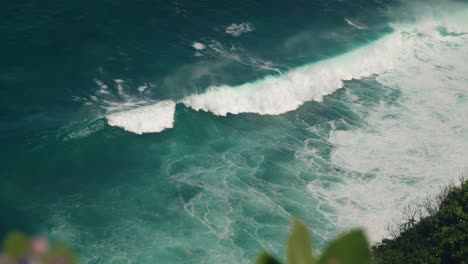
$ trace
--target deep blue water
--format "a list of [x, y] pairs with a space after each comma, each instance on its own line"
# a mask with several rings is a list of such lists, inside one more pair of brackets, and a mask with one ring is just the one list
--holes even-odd
[[386, 235], [385, 226], [397, 217], [408, 202], [436, 192], [438, 187], [466, 170], [468, 162], [468, 81], [467, 76], [468, 10], [464, 2], [410, 3], [397, 1], [170, 1], [16, 1], [1, 4], [0, 13], [0, 211], [0, 235], [13, 228], [69, 241], [78, 251], [83, 263], [250, 263], [262, 248], [283, 257], [283, 244], [291, 215], [298, 216], [310, 226], [318, 249], [343, 230], [358, 226], [365, 229], [374, 242]]

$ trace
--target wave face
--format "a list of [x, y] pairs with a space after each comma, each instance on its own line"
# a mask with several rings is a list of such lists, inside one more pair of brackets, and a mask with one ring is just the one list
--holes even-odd
[[[440, 186], [467, 171], [468, 159], [468, 6], [458, 2], [397, 4], [392, 1], [310, 1], [303, 6], [277, 1], [253, 2], [214, 1], [165, 3], [150, 6], [125, 0], [116, 0], [109, 6], [96, 2], [91, 9], [81, 2], [58, 9], [48, 1], [40, 6], [22, 6], [0, 9], [0, 21], [5, 10], [22, 10], [39, 21], [22, 25], [22, 20], [5, 20], [5, 46], [24, 36], [36, 40], [13, 43], [20, 48], [14, 57], [4, 56], [7, 66], [0, 74], [2, 88], [0, 139], [6, 155], [2, 156], [0, 195], [0, 231], [18, 228], [68, 241], [79, 250], [83, 263], [250, 263], [262, 248], [284, 257], [284, 239], [287, 235], [291, 214], [300, 217], [311, 227], [318, 250], [341, 232], [353, 227], [363, 227], [374, 243], [387, 235], [386, 226], [399, 219], [408, 202], [437, 194]], [[51, 43], [46, 37], [51, 20], [58, 31], [63, 24], [64, 40], [79, 34], [80, 39], [52, 51], [30, 54], [29, 50], [41, 50]], [[90, 36], [70, 31], [79, 17], [85, 17], [83, 32], [89, 32]], [[16, 31], [10, 28], [12, 22], [20, 23]], [[46, 66], [38, 68], [37, 61], [44, 61]], [[7, 65], [19, 59], [22, 65]], [[14, 1], [4, 6], [21, 4]]]

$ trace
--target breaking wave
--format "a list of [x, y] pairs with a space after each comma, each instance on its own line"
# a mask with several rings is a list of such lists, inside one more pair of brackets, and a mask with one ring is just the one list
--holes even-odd
[[[343, 81], [367, 77], [391, 69], [394, 61], [401, 47], [401, 36], [397, 34], [391, 34], [366, 46], [333, 58], [298, 68], [283, 75], [273, 76], [268, 76], [263, 79], [237, 86], [216, 86], [208, 88], [205, 93], [189, 95], [178, 102], [197, 111], [206, 111], [217, 115], [224, 116], [228, 114], [253, 113], [264, 115], [276, 115], [295, 110], [306, 101], [322, 101], [323, 97], [343, 87]], [[173, 111], [147, 111], [160, 109], [158, 105], [152, 106], [146, 106], [139, 110], [135, 109], [107, 116], [110, 125], [123, 127], [125, 130], [139, 133], [158, 132], [173, 126], [159, 126], [160, 123], [167, 124], [167, 120], [173, 120]], [[136, 122], [116, 122], [116, 117], [130, 120], [132, 115], [135, 115]], [[146, 122], [153, 122], [157, 125], [142, 124]], [[137, 122], [137, 127], [144, 127], [147, 129], [134, 129]], [[176, 102], [170, 102], [173, 107]], [[167, 102], [162, 105], [167, 106]]]
[[182, 103], [198, 111], [203, 110], [217, 115], [224, 116], [228, 114], [253, 113], [264, 115], [276, 115], [294, 110], [307, 101], [322, 101], [323, 97], [332, 93], [343, 86], [343, 81], [371, 76], [392, 68], [393, 62], [397, 56], [401, 46], [401, 36], [397, 34], [391, 34], [369, 45], [330, 59], [301, 67], [280, 76], [268, 76], [260, 80], [238, 86], [220, 86], [210, 87], [204, 94], [194, 94], [183, 99]]
[[197, 111], [205, 111], [221, 116], [229, 114], [254, 113], [262, 115], [279, 115], [296, 109], [307, 101], [322, 101], [323, 97], [343, 87], [345, 81], [377, 75], [395, 69], [395, 63], [406, 60], [407, 54], [401, 52], [415, 49], [416, 42], [408, 39], [408, 32], [412, 31], [427, 35], [443, 37], [454, 37], [462, 35], [468, 31], [463, 23], [466, 12], [462, 11], [448, 19], [436, 19], [432, 17], [419, 20], [416, 25], [407, 25], [403, 28], [393, 25], [395, 31], [367, 45], [335, 57], [300, 67], [284, 74], [270, 75], [262, 79], [236, 86], [223, 85], [210, 87], [203, 93], [190, 95], [177, 102], [171, 101], [165, 101], [152, 106], [145, 106], [140, 109], [134, 109], [118, 113], [106, 115], [110, 125], [121, 127], [130, 132], [141, 133], [161, 132], [165, 129], [173, 127], [175, 106], [178, 102]]
[[129, 110], [111, 114], [106, 116], [109, 125], [121, 127], [127, 131], [138, 134], [160, 132], [168, 128], [173, 128], [175, 108], [176, 104], [172, 101], [163, 101], [156, 104], [141, 107]]

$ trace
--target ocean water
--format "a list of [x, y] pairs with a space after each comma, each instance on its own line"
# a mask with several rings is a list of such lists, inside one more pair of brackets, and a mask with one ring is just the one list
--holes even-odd
[[262, 248], [284, 257], [284, 244], [291, 215], [298, 216], [310, 227], [318, 250], [340, 233], [354, 227], [363, 227], [371, 241], [376, 242], [388, 235], [386, 227], [398, 219], [409, 202], [437, 193], [440, 186], [468, 171], [468, 3], [461, 1], [295, 1], [128, 1], [25, 1], [2, 3], [0, 10], [0, 181], [0, 234], [15, 228], [68, 241], [77, 249], [83, 263], [250, 263]]

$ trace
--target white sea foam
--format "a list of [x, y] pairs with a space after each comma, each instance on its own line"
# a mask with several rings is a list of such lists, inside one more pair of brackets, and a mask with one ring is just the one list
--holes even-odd
[[349, 25], [356, 28], [361, 30], [368, 29], [368, 27], [366, 25], [360, 24], [356, 22], [354, 22], [351, 20], [347, 18], [344, 18], [345, 22]]
[[192, 45], [193, 48], [197, 50], [202, 50], [206, 48], [205, 44], [198, 42], [194, 42]]
[[275, 115], [284, 113], [296, 109], [305, 102], [310, 100], [321, 101], [323, 97], [342, 87], [345, 80], [358, 79], [383, 72], [392, 68], [393, 62], [397, 57], [401, 47], [401, 34], [391, 34], [366, 46], [336, 57], [296, 69], [282, 76], [268, 76], [261, 80], [234, 87], [228, 85], [211, 87], [203, 94], [196, 94], [186, 97], [182, 102], [186, 105], [196, 110], [209, 111], [216, 115], [224, 116], [228, 113], [234, 114], [245, 113], [253, 113]]
[[110, 114], [106, 116], [109, 125], [121, 127], [127, 131], [138, 134], [160, 132], [165, 129], [173, 127], [175, 107], [177, 105], [172, 101], [163, 101], [153, 105], [144, 106], [125, 111]]
[[342, 227], [365, 226], [371, 239], [377, 241], [388, 235], [386, 226], [399, 217], [406, 206], [412, 201], [435, 195], [438, 191], [440, 186], [446, 184], [449, 180], [462, 174], [468, 167], [468, 102], [466, 98], [468, 91], [467, 65], [468, 57], [468, 35], [451, 34], [455, 31], [459, 33], [465, 31], [468, 25], [467, 16], [460, 16], [460, 12], [444, 17], [425, 17], [415, 25], [395, 25], [396, 32], [404, 37], [405, 44], [395, 63], [394, 69], [378, 76], [377, 81], [388, 87], [396, 88], [402, 93], [397, 105], [383, 102], [375, 109], [367, 109], [362, 106], [359, 114], [368, 116], [365, 127], [351, 130], [333, 130], [328, 141], [336, 147], [331, 156], [331, 161], [343, 171], [342, 181], [333, 183], [331, 187], [320, 183], [320, 179], [310, 183], [308, 187], [314, 196], [322, 197], [324, 203], [336, 209], [338, 217], [336, 224]]
[[148, 86], [146, 83], [145, 85], [140, 86], [136, 89], [141, 93], [143, 93], [148, 87]]
[[108, 87], [105, 83], [99, 80], [95, 80], [95, 82], [99, 87], [98, 93], [105, 94], [109, 94]]
[[235, 37], [239, 37], [241, 35], [245, 33], [251, 32], [255, 30], [255, 27], [250, 23], [246, 23], [236, 24], [234, 23], [229, 26], [226, 27], [226, 33]]
[[120, 79], [115, 79], [114, 81], [116, 85], [116, 89], [117, 89], [119, 95], [125, 97], [126, 95], [126, 93], [125, 93], [123, 84], [126, 82]]

